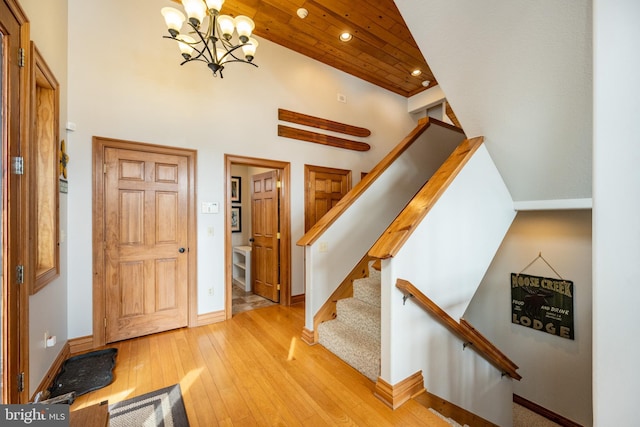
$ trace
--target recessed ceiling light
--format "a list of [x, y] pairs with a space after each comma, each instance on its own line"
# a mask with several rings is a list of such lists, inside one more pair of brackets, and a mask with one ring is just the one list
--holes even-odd
[[348, 32], [343, 32], [340, 36], [340, 40], [344, 42], [347, 42], [351, 40], [352, 39], [352, 35]]
[[299, 17], [299, 18], [303, 19], [307, 17], [308, 15], [308, 10], [304, 8], [300, 8], [296, 10], [298, 11], [296, 12]]
[[422, 82], [422, 86], [427, 87], [430, 85], [430, 81], [428, 80], [426, 80]]
[[422, 71], [418, 69], [416, 69], [411, 72], [412, 77], [413, 76], [416, 77], [422, 74]]

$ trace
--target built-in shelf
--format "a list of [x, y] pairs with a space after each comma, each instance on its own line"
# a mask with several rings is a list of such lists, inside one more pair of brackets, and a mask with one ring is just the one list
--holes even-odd
[[244, 288], [246, 292], [251, 291], [251, 246], [242, 245], [233, 247], [233, 251], [232, 255], [233, 259], [233, 280]]

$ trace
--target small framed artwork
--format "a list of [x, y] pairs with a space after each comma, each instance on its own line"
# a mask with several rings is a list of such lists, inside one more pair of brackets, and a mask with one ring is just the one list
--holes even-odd
[[231, 211], [231, 231], [234, 232], [241, 232], [241, 207], [239, 206], [232, 206]]
[[240, 203], [241, 201], [241, 177], [237, 176], [232, 176], [231, 179], [231, 202], [234, 203]]

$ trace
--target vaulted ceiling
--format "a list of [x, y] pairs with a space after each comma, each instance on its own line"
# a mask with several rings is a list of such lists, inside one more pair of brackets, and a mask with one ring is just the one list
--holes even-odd
[[[405, 97], [411, 96], [437, 84], [433, 75], [397, 8], [393, 0], [226, 0], [221, 12], [232, 16], [245, 15], [253, 19], [256, 25], [254, 34]], [[351, 33], [353, 37], [349, 42], [340, 41], [340, 35], [345, 31]], [[303, 7], [308, 13], [305, 18], [298, 17], [297, 10]], [[421, 74], [417, 76], [410, 74], [415, 70], [420, 70]], [[422, 82], [429, 82], [426, 87]]]

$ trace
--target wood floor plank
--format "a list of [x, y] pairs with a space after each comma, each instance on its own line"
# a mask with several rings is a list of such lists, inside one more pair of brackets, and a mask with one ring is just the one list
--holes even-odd
[[427, 409], [411, 400], [394, 412], [374, 396], [374, 383], [340, 360], [320, 345], [309, 346], [300, 339], [300, 332], [304, 325], [304, 306], [299, 305], [290, 307], [274, 306], [241, 313], [226, 321], [190, 329], [186, 328], [120, 342], [109, 345], [118, 349], [118, 354], [113, 383], [109, 386], [76, 399], [71, 409], [75, 410], [106, 398], [112, 403], [180, 382], [187, 414], [192, 427], [231, 426], [353, 426], [439, 425]]

